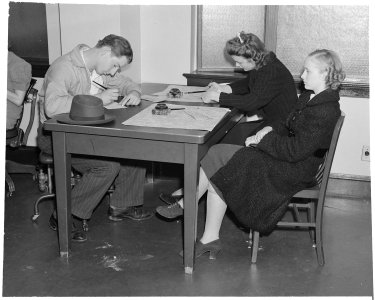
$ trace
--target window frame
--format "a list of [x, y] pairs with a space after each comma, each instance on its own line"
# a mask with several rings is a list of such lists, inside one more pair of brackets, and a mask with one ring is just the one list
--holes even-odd
[[[277, 24], [278, 6], [272, 5], [265, 5], [265, 24], [264, 39], [265, 47], [269, 50], [274, 52], [276, 51], [277, 33]], [[234, 67], [232, 68], [202, 68], [202, 15], [203, 5], [198, 5], [197, 8], [197, 71], [209, 71], [207, 72], [228, 71], [243, 72], [242, 69]]]
[[[196, 36], [196, 70], [190, 74], [184, 74], [185, 78], [192, 80], [192, 77], [201, 78], [205, 78], [212, 77], [214, 81], [216, 76], [225, 81], [225, 77], [232, 78], [242, 78], [245, 72], [241, 69], [236, 67], [230, 68], [202, 68], [202, 15], [203, 5], [197, 5], [196, 8], [197, 27]], [[277, 41], [278, 11], [280, 6], [276, 5], [265, 5], [265, 19], [264, 42], [267, 49], [276, 53]], [[342, 83], [340, 95], [344, 96], [363, 98], [369, 98], [369, 78], [351, 76]], [[298, 90], [300, 91], [302, 81], [299, 74], [292, 74]]]

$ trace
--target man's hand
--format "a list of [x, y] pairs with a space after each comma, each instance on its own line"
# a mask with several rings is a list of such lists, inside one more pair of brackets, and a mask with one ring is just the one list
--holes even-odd
[[208, 91], [203, 94], [202, 99], [204, 103], [215, 103], [219, 102], [220, 92], [217, 92], [208, 90]]
[[96, 95], [98, 97], [101, 99], [102, 99], [103, 103], [104, 106], [108, 105], [112, 103], [116, 100], [118, 99], [119, 93], [118, 89], [108, 89]]
[[130, 106], [134, 106], [139, 105], [141, 101], [140, 96], [141, 96], [139, 92], [135, 91], [133, 91], [131, 92], [121, 100], [120, 105], [125, 106], [125, 105]]

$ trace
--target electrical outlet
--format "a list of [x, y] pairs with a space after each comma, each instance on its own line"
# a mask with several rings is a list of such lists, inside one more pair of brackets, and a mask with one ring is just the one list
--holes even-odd
[[361, 160], [364, 161], [370, 161], [370, 146], [368, 146], [364, 145], [362, 149], [362, 153]]

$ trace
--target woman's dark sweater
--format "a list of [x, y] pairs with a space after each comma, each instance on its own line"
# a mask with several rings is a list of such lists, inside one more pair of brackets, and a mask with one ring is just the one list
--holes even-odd
[[265, 58], [266, 64], [259, 69], [249, 71], [247, 77], [230, 84], [232, 90], [232, 94], [221, 93], [219, 100], [220, 105], [225, 106], [234, 107], [248, 113], [261, 113], [266, 121], [271, 122], [278, 119], [285, 119], [294, 106], [297, 100], [297, 93], [293, 77], [289, 71], [272, 51]]

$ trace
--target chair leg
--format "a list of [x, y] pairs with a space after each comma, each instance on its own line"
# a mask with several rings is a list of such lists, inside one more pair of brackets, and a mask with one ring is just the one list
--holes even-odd
[[[308, 209], [308, 213], [307, 218], [308, 216], [308, 222], [315, 222], [315, 203], [311, 202]], [[316, 242], [316, 227], [314, 228], [310, 227], [309, 230], [310, 237], [313, 243], [315, 244]]]
[[8, 185], [8, 190], [9, 190], [7, 194], [8, 197], [12, 196], [12, 195], [15, 190], [15, 185], [12, 179], [6, 170], [5, 177], [6, 182]]
[[296, 204], [293, 204], [293, 211], [295, 220], [299, 223], [301, 222], [301, 219], [300, 214], [298, 208]]
[[259, 246], [259, 232], [257, 231], [250, 230], [249, 237], [249, 243], [251, 243], [251, 249], [252, 247], [251, 256], [251, 263], [256, 263], [257, 259], [257, 254]]
[[55, 194], [46, 194], [48, 195], [44, 195], [38, 198], [34, 204], [34, 213], [32, 217], [31, 218], [33, 222], [36, 222], [40, 214], [39, 215], [39, 211], [38, 206], [40, 202], [46, 199], [52, 198], [55, 197]]
[[317, 258], [319, 265], [323, 266], [325, 263], [323, 247], [322, 234], [321, 222], [319, 220], [316, 224], [316, 246]]

